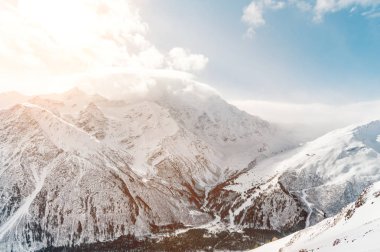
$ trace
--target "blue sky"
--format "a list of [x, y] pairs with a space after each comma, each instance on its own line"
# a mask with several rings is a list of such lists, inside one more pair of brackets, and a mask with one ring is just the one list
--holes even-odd
[[148, 36], [159, 48], [168, 49], [174, 44], [182, 46], [203, 54], [210, 58], [207, 67], [197, 78], [219, 89], [230, 98], [270, 100], [296, 102], [344, 103], [379, 99], [380, 90], [380, 18], [371, 18], [362, 14], [367, 11], [376, 10], [376, 6], [359, 6], [351, 5], [336, 12], [326, 13], [321, 21], [315, 21], [313, 10], [302, 11], [292, 5], [276, 10], [268, 10], [264, 14], [266, 24], [255, 29], [255, 33], [251, 39], [244, 36], [248, 26], [241, 21], [243, 10], [252, 1], [240, 0], [200, 0], [182, 1], [174, 0], [154, 1], [145, 0], [140, 14], [150, 27]]

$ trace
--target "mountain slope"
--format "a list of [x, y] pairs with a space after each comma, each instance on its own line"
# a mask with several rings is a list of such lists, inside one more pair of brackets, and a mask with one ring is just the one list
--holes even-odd
[[[218, 98], [202, 101], [195, 99], [193, 104], [186, 103], [175, 97], [167, 104], [168, 99], [161, 97], [130, 102], [126, 101], [109, 100], [97, 95], [89, 95], [75, 88], [63, 94], [48, 95], [29, 98], [27, 102], [0, 112], [0, 248], [4, 250], [34, 250], [49, 246], [62, 246], [113, 240], [123, 235], [130, 234], [140, 237], [183, 227], [205, 225], [213, 220], [212, 214], [204, 211], [205, 197], [210, 187], [246, 168], [252, 160], [272, 155], [277, 150], [291, 145], [276, 128], [258, 118], [253, 117], [239, 111]], [[250, 140], [253, 144], [247, 153], [239, 152]], [[246, 125], [235, 132], [234, 128], [241, 119]], [[240, 156], [243, 161], [233, 167], [232, 159]], [[220, 111], [231, 111], [226, 116]], [[276, 141], [268, 141], [277, 136]], [[274, 142], [282, 144], [274, 147]]]
[[254, 250], [254, 252], [279, 251], [283, 252], [314, 251], [344, 252], [353, 251], [360, 251], [367, 252], [380, 250], [380, 246], [378, 240], [380, 233], [380, 183], [376, 183], [364, 191], [356, 201], [345, 208], [336, 216], [325, 220], [312, 227], [306, 229], [274, 242], [268, 244]]
[[[348, 204], [356, 200], [362, 190], [373, 183], [380, 180], [380, 154], [379, 150], [380, 121], [375, 121], [367, 124], [352, 126], [332, 132], [300, 147], [257, 163], [252, 163], [251, 169], [228, 181], [218, 186], [217, 191], [209, 193], [208, 206], [211, 210], [219, 213], [225, 223], [230, 223], [230, 226], [248, 226], [258, 228], [268, 228], [283, 231], [289, 231], [289, 227], [296, 227], [313, 225], [327, 217], [332, 217]], [[273, 216], [281, 216], [285, 220], [278, 222], [270, 221]], [[269, 208], [265, 203], [265, 198], [271, 203]], [[275, 195], [282, 195], [277, 200]]]
[[310, 219], [310, 225], [325, 217], [329, 217], [338, 213], [343, 207], [357, 199], [362, 190], [373, 183], [380, 180], [380, 144], [379, 140], [380, 132], [380, 121], [375, 121], [365, 124], [352, 126], [332, 132], [308, 144], [297, 154], [283, 164], [285, 171], [278, 180], [290, 191], [297, 192], [311, 208]]
[[174, 183], [167, 185], [153, 181], [144, 182], [129, 168], [132, 158], [130, 154], [119, 149], [113, 149], [82, 130], [51, 113], [34, 105], [28, 106], [17, 106], [8, 111], [2, 112], [1, 117], [5, 126], [1, 128], [2, 158], [1, 183], [1, 209], [0, 244], [3, 249], [34, 249], [50, 245], [63, 245], [111, 239], [130, 232], [139, 235], [152, 232], [155, 227], [178, 223], [184, 225], [196, 225], [212, 219], [206, 214], [199, 213], [196, 219], [192, 217], [191, 209], [197, 208], [195, 196], [191, 188]]
[[124, 235], [144, 237], [176, 230], [180, 233], [193, 228], [206, 228], [214, 232], [230, 230], [239, 233], [243, 228], [268, 230], [289, 233], [307, 227], [336, 214], [345, 206], [356, 199], [364, 188], [380, 179], [380, 149], [379, 145], [380, 125], [378, 121], [337, 130], [295, 149], [294, 140], [278, 127], [234, 108], [213, 93], [193, 92], [198, 88], [175, 88], [171, 86], [135, 99], [110, 100], [98, 95], [89, 95], [76, 88], [62, 94], [28, 97], [22, 103], [0, 112], [0, 250], [35, 250], [50, 246], [71, 246], [80, 244], [113, 241]]

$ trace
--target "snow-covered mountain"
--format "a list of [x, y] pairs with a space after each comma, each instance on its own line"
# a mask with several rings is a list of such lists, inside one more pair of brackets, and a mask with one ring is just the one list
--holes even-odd
[[365, 190], [355, 202], [346, 207], [337, 215], [327, 219], [313, 226], [276, 241], [263, 246], [252, 251], [254, 252], [281, 252], [297, 252], [302, 251], [307, 252], [311, 251], [332, 252], [347, 252], [354, 251], [371, 252], [380, 251], [380, 244], [378, 240], [380, 235], [380, 183], [377, 182]]
[[380, 179], [380, 121], [339, 129], [299, 147], [294, 136], [278, 127], [231, 106], [215, 93], [193, 84], [156, 86], [143, 95], [108, 99], [99, 95], [90, 95], [76, 88], [62, 94], [27, 96], [11, 93], [3, 95], [0, 114], [0, 250], [34, 250], [50, 246], [71, 246], [79, 244], [111, 241], [128, 234], [139, 237], [176, 230], [180, 233], [193, 228], [208, 229], [215, 232], [228, 230], [234, 232], [245, 228], [260, 229], [289, 233], [309, 226], [338, 213], [348, 204], [356, 200], [363, 189]]
[[355, 201], [364, 188], [375, 182], [380, 180], [380, 144], [379, 140], [380, 132], [380, 121], [374, 121], [364, 124], [351, 126], [342, 129], [336, 130], [308, 144], [298, 153], [288, 160], [283, 164], [286, 171], [282, 174], [279, 180], [290, 192], [296, 192], [307, 204], [308, 209], [310, 209], [310, 224], [313, 224], [325, 217], [330, 217], [336, 214], [345, 206], [349, 203]]
[[210, 188], [247, 168], [253, 160], [260, 160], [288, 148], [293, 144], [280, 129], [258, 118], [239, 111], [214, 94], [184, 93], [180, 95], [164, 92], [160, 95], [132, 101], [124, 100], [110, 100], [98, 95], [88, 95], [77, 88], [65, 93], [22, 98], [22, 103], [12, 106], [12, 99], [2, 107], [11, 107], [0, 112], [0, 249], [5, 250], [33, 250], [49, 246], [60, 246], [111, 240], [126, 234], [141, 236], [165, 230], [208, 223], [213, 220], [212, 214], [204, 210], [205, 197]]
[[252, 165], [253, 168], [226, 182], [213, 189], [209, 194], [208, 207], [219, 214], [225, 222], [232, 226], [240, 226], [269, 229], [284, 231], [301, 226], [310, 226], [324, 219], [335, 215], [348, 204], [356, 200], [363, 189], [375, 182], [380, 180], [380, 120], [365, 124], [352, 126], [334, 131], [323, 136], [298, 148], [285, 152]]
[[17, 92], [7, 92], [5, 93], [0, 93], [0, 109], [8, 108], [10, 106], [18, 103], [22, 103], [27, 101], [30, 97], [21, 94]]

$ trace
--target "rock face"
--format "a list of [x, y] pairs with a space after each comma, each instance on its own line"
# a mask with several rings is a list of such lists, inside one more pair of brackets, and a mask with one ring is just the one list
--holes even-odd
[[273, 230], [281, 232], [289, 232], [303, 228], [307, 214], [300, 201], [296, 196], [291, 194], [278, 182], [270, 182], [263, 185], [258, 185], [243, 192], [229, 190], [228, 185], [224, 184], [224, 186], [219, 185], [209, 193], [209, 195], [207, 207], [220, 216], [222, 221], [229, 227], [249, 228], [269, 230]]
[[92, 136], [93, 136], [99, 140], [103, 140], [106, 136], [106, 133], [108, 125], [108, 121], [107, 119], [103, 113], [94, 103], [90, 103], [85, 110], [80, 112], [80, 115], [77, 122], [77, 126], [85, 131]]
[[[266, 122], [235, 109], [218, 97], [210, 99], [192, 98], [193, 104], [175, 99], [151, 99], [129, 103], [125, 101], [111, 101], [99, 96], [90, 96], [76, 89], [61, 95], [33, 97], [26, 102], [0, 111], [0, 250], [35, 250], [50, 246], [62, 246], [113, 240], [123, 235], [141, 236], [188, 226], [197, 226], [213, 221], [213, 214], [204, 209], [206, 192], [212, 187], [247, 167], [252, 160], [266, 157], [291, 145], [276, 128]], [[264, 204], [269, 207], [269, 199], [264, 199]], [[284, 201], [292, 201], [290, 196]]]

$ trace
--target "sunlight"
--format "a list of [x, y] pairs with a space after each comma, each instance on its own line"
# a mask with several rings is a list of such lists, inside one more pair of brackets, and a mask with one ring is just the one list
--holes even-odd
[[[99, 0], [67, 0], [63, 1], [53, 0], [20, 0], [16, 1], [2, 0], [0, 8], [0, 53], [4, 56], [0, 58], [0, 90], [17, 89], [27, 93], [44, 92], [48, 90], [62, 90], [62, 83], [70, 79], [71, 83], [65, 83], [64, 86], [72, 86], [74, 82], [72, 76], [78, 75], [113, 67], [141, 67], [142, 62], [150, 62], [150, 58], [145, 60], [146, 56], [151, 56], [155, 59], [161, 60], [161, 54], [151, 46], [144, 36], [148, 26], [140, 20], [139, 14], [128, 1], [120, 0], [107, 1]], [[146, 51], [150, 53], [140, 53]]]
[[79, 44], [84, 44], [89, 42], [94, 39], [94, 26], [97, 17], [96, 12], [92, 12], [89, 10], [89, 6], [86, 6], [84, 1], [67, 0], [65, 1], [38, 0], [34, 1], [23, 0], [19, 2], [19, 8], [22, 15], [38, 25], [44, 28], [48, 33], [53, 35], [54, 39], [58, 40], [68, 46], [76, 46]]

